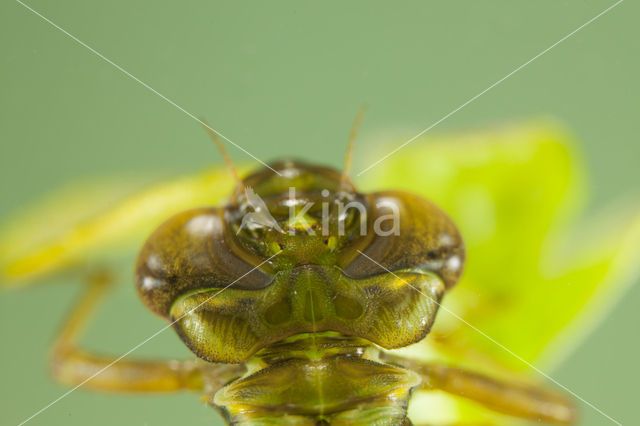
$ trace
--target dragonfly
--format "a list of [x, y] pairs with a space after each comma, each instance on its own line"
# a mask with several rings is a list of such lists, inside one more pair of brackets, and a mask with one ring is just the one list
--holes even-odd
[[[637, 277], [640, 214], [629, 204], [624, 220], [594, 219], [577, 227], [584, 173], [568, 132], [551, 123], [533, 122], [421, 139], [380, 164], [355, 186], [349, 175], [357, 124], [353, 129], [344, 171], [296, 160], [283, 160], [253, 171], [236, 170], [214, 132], [209, 133], [222, 150], [229, 170], [219, 167], [124, 194], [121, 185], [102, 182], [53, 194], [9, 219], [0, 233], [0, 284], [7, 289], [44, 281], [94, 260], [106, 259], [105, 253], [140, 247], [135, 267], [135, 288], [144, 306], [167, 323], [195, 357], [187, 360], [150, 360], [92, 352], [80, 346], [82, 332], [113, 281], [107, 265], [87, 277], [84, 291], [60, 333], [52, 351], [51, 372], [56, 379], [72, 387], [101, 391], [160, 393], [196, 390], [229, 424], [390, 425], [512, 424], [521, 421], [566, 424], [577, 422], [575, 403], [569, 393], [545, 383], [545, 372], [562, 362]], [[96, 194], [109, 203], [96, 209]]]

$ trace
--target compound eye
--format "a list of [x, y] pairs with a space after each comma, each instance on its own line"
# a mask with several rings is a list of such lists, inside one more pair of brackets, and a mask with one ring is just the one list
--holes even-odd
[[[192, 210], [178, 214], [160, 226], [149, 238], [143, 247], [138, 257], [136, 269], [136, 288], [141, 299], [150, 310], [163, 317], [168, 318], [171, 305], [182, 293], [198, 290], [221, 288], [229, 286], [241, 289], [259, 289], [267, 287], [272, 281], [272, 277], [267, 271], [254, 266], [261, 263], [263, 259], [252, 259], [250, 254], [245, 253], [233, 246], [234, 238], [227, 228], [221, 209], [211, 208]], [[242, 258], [237, 253], [245, 254]]]
[[353, 278], [361, 279], [399, 270], [411, 270], [434, 273], [441, 278], [447, 289], [454, 287], [462, 273], [465, 256], [463, 240], [452, 220], [440, 209], [430, 202], [416, 195], [401, 192], [389, 191], [371, 194], [371, 204], [368, 233], [359, 246], [350, 247], [341, 257], [346, 264], [343, 269], [346, 275]]

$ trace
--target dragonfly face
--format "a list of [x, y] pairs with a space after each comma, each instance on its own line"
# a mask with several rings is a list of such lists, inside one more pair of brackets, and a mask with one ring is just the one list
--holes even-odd
[[198, 356], [210, 362], [242, 363], [261, 349], [297, 334], [331, 332], [365, 339], [387, 349], [406, 346], [423, 338], [432, 326], [443, 293], [456, 283], [462, 271], [464, 250], [461, 237], [452, 221], [439, 209], [424, 199], [408, 193], [388, 192], [360, 194], [334, 170], [290, 161], [273, 164], [280, 176], [265, 168], [249, 176], [238, 186], [227, 207], [192, 210], [178, 215], [161, 226], [149, 239], [140, 253], [137, 269], [137, 289], [144, 303], [155, 313], [175, 322], [174, 327], [185, 344]]

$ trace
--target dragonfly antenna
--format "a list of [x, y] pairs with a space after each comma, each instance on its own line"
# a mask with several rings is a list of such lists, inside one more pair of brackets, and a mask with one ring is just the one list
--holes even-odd
[[364, 114], [366, 111], [366, 107], [362, 106], [359, 110], [354, 121], [350, 134], [348, 143], [347, 148], [345, 162], [342, 175], [341, 184], [341, 189], [344, 189], [349, 181], [349, 176], [351, 168], [355, 141], [357, 137], [359, 128], [363, 118]]
[[216, 131], [202, 118], [199, 120], [211, 138], [216, 144], [218, 149], [221, 153], [224, 159], [226, 164], [234, 179], [239, 185], [243, 183], [242, 182], [234, 165], [222, 141]]

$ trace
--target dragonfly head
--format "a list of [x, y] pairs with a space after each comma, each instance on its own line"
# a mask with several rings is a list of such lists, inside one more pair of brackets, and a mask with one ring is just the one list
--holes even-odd
[[137, 289], [142, 300], [152, 311], [170, 321], [185, 344], [200, 357], [213, 362], [239, 363], [244, 361], [262, 348], [297, 334], [328, 331], [362, 338], [386, 348], [403, 347], [421, 339], [430, 331], [443, 293], [458, 281], [464, 261], [464, 249], [461, 238], [453, 222], [433, 204], [416, 195], [394, 191], [360, 194], [334, 169], [284, 160], [251, 175], [241, 181], [226, 207], [194, 209], [175, 216], [157, 229], [141, 250], [137, 266]]

